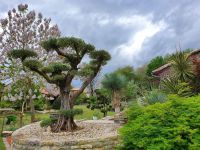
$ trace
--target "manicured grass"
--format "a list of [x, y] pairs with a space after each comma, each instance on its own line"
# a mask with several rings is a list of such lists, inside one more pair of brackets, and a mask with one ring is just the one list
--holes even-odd
[[5, 147], [4, 143], [3, 142], [1, 135], [0, 138], [0, 150], [6, 150]]
[[[103, 114], [98, 110], [92, 110], [88, 109], [85, 105], [77, 105], [79, 106], [75, 106], [74, 108], [78, 108], [83, 110], [83, 114], [77, 116], [74, 118], [78, 120], [81, 119], [86, 119], [91, 120], [94, 113], [96, 113], [100, 116], [98, 117], [101, 118], [103, 117]], [[5, 125], [5, 122], [4, 125], [4, 130], [15, 130], [19, 128], [19, 117], [17, 117], [17, 120], [15, 124], [13, 125]], [[31, 118], [30, 113], [25, 113], [24, 117], [23, 118], [23, 125], [25, 125], [30, 124], [31, 120]], [[36, 113], [36, 119], [39, 121], [49, 117], [49, 113], [41, 114], [43, 113]], [[1, 136], [0, 138], [0, 150], [5, 150], [5, 146], [3, 142]], [[0, 129], [1, 129], [3, 121], [3, 118], [0, 118]], [[113, 112], [109, 112], [108, 115], [112, 115], [115, 113]]]
[[[78, 108], [83, 110], [83, 114], [81, 115], [76, 116], [75, 119], [86, 119], [91, 120], [93, 116], [93, 115], [96, 111], [99, 115], [99, 118], [102, 118], [103, 117], [103, 113], [102, 113], [98, 110], [92, 110], [88, 109], [85, 105], [77, 105], [79, 106], [75, 106], [75, 108]], [[108, 112], [109, 117], [110, 116], [114, 115], [114, 112]]]
[[[85, 105], [77, 105], [79, 106], [75, 106], [75, 108], [78, 108], [83, 110], [83, 114], [77, 116], [74, 118], [78, 120], [82, 119], [86, 119], [91, 120], [93, 116], [94, 113], [98, 113], [100, 119], [101, 117], [102, 119], [103, 115], [99, 110], [92, 110], [88, 109]], [[4, 130], [17, 130], [15, 129], [19, 128], [19, 117], [17, 117], [17, 121], [16, 121], [15, 125], [4, 125]], [[40, 113], [36, 113], [36, 119], [39, 121], [49, 117], [49, 114], [47, 113], [44, 114]], [[30, 113], [25, 113], [24, 117], [23, 118], [23, 125], [31, 124], [30, 123]], [[5, 150], [5, 146], [4, 145], [1, 136], [0, 138], [0, 150]], [[0, 118], [0, 129], [2, 126], [3, 118]], [[114, 112], [109, 112], [108, 115], [114, 115]]]
[[[93, 116], [94, 113], [98, 113], [98, 117], [101, 118], [103, 117], [103, 114], [98, 110], [92, 110], [88, 109], [85, 105], [77, 105], [79, 106], [75, 106], [75, 108], [78, 108], [83, 110], [83, 114], [76, 116], [75, 115], [75, 119], [79, 120], [80, 119], [86, 119], [91, 120]], [[15, 125], [4, 125], [4, 130], [14, 130], [20, 127], [19, 124], [19, 117], [17, 117], [17, 123], [16, 121]], [[49, 117], [49, 113], [41, 114], [43, 113], [36, 113], [36, 119], [39, 121], [45, 119]], [[30, 123], [30, 113], [25, 113], [24, 117], [23, 118], [23, 125], [31, 124]], [[0, 126], [1, 128], [2, 124], [3, 119], [1, 117], [0, 119]], [[109, 112], [108, 115], [112, 115], [115, 113], [113, 112]]]

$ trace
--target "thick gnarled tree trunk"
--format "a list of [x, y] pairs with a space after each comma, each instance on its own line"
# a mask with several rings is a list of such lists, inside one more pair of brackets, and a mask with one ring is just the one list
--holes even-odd
[[[72, 131], [77, 129], [79, 127], [75, 124], [74, 119], [74, 117], [73, 116], [67, 117], [62, 114], [59, 114], [59, 117], [57, 122], [52, 126], [52, 130], [53, 132], [68, 131]], [[65, 88], [60, 88], [61, 103], [60, 110], [73, 110], [73, 103], [71, 98], [70, 91]]]

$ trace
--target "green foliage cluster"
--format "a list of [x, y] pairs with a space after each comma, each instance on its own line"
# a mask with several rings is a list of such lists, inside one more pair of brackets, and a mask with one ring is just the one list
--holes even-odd
[[162, 56], [158, 56], [154, 58], [153, 58], [147, 66], [146, 74], [149, 76], [151, 76], [152, 71], [156, 69], [165, 64], [165, 62]]
[[63, 110], [60, 110], [60, 114], [61, 114], [68, 118], [70, 117], [74, 117], [75, 115], [79, 115], [83, 113], [83, 111], [84, 110], [80, 109], [76, 108], [78, 109]]
[[26, 59], [23, 63], [23, 65], [31, 69], [32, 70], [37, 70], [42, 66], [41, 62], [40, 62], [36, 59], [30, 58], [32, 59]]
[[163, 79], [161, 83], [162, 89], [164, 91], [169, 94], [176, 94], [182, 97], [188, 97], [193, 95], [192, 87], [191, 87], [189, 83], [185, 82], [181, 82], [181, 81], [175, 78], [165, 78], [167, 79]]
[[147, 103], [151, 105], [152, 104], [159, 103], [157, 102], [162, 103], [163, 103], [167, 100], [167, 96], [163, 93], [161, 91], [155, 90], [151, 90], [153, 91], [150, 91], [146, 97]]
[[4, 101], [2, 97], [2, 101], [0, 101], [0, 108], [8, 108], [12, 107], [12, 102], [10, 101]]
[[74, 102], [75, 104], [76, 105], [82, 105], [87, 103], [87, 95], [84, 93], [82, 93], [77, 99], [76, 98]]
[[45, 119], [40, 122], [40, 126], [43, 127], [47, 127], [51, 125], [57, 121], [56, 119], [52, 118], [49, 118]]
[[95, 96], [91, 96], [87, 98], [87, 104], [88, 102], [87, 108], [90, 108], [91, 110], [98, 109], [104, 114], [104, 118], [106, 116], [108, 111], [112, 110], [111, 102], [111, 98], [110, 94], [107, 90], [102, 88], [103, 89], [96, 89], [95, 92]]
[[42, 68], [41, 67], [42, 72], [48, 73], [52, 73], [56, 74], [57, 73], [62, 73], [60, 72], [69, 70], [70, 67], [68, 65], [58, 62], [54, 62], [50, 64], [48, 64], [50, 65]]
[[11, 116], [7, 116], [6, 125], [10, 125], [11, 123], [15, 123], [17, 119], [17, 116], [13, 115], [9, 115]]
[[104, 87], [112, 91], [119, 91], [124, 87], [126, 83], [126, 79], [125, 76], [123, 76], [117, 73], [113, 72], [114, 73], [106, 74], [102, 82], [103, 87]]
[[140, 96], [141, 92], [140, 94], [140, 89], [138, 85], [139, 84], [136, 84], [133, 80], [131, 81], [130, 81], [126, 84], [125, 89], [124, 87], [122, 92], [124, 95], [123, 96], [123, 100], [126, 101], [130, 101], [137, 98], [139, 94]]
[[125, 66], [125, 67], [117, 69], [115, 72], [116, 73], [121, 75], [125, 77], [127, 77], [125, 78], [129, 81], [134, 80], [136, 75], [135, 74], [134, 68], [130, 66]]
[[128, 113], [128, 117], [129, 121], [124, 127], [120, 129], [120, 132], [122, 140], [122, 146], [118, 149], [129, 150], [159, 150], [163, 149], [168, 150], [195, 150], [199, 149], [200, 145], [200, 96], [191, 97], [187, 98], [177, 97], [179, 96], [172, 95], [166, 103], [157, 103], [153, 105], [150, 105], [146, 107], [136, 107], [134, 106], [129, 109]]
[[8, 56], [11, 58], [16, 58], [14, 59], [19, 58], [23, 61], [27, 58], [32, 57], [37, 57], [37, 52], [36, 54], [33, 50], [23, 49], [15, 49], [13, 50], [9, 52], [8, 51]]
[[39, 111], [44, 110], [45, 102], [45, 98], [37, 98], [39, 99], [35, 99], [34, 102], [34, 106], [36, 110], [41, 110]]
[[188, 59], [188, 55], [186, 54], [182, 51], [179, 51], [174, 54], [173, 54], [171, 59], [172, 61], [172, 66], [175, 73], [175, 76], [183, 82], [189, 81], [187, 80], [190, 79], [193, 77], [193, 69], [192, 62]]

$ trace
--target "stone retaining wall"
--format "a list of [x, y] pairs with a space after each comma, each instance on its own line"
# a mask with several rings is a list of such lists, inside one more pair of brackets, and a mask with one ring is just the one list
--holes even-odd
[[102, 138], [86, 140], [72, 141], [58, 142], [50, 141], [46, 141], [42, 142], [36, 139], [31, 141], [27, 140], [19, 139], [13, 139], [13, 144], [12, 146], [13, 150], [114, 150], [117, 145], [119, 144], [119, 140], [118, 136], [114, 136], [110, 137]]

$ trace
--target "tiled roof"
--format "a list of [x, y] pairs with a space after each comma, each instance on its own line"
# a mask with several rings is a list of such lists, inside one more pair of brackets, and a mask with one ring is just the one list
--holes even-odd
[[168, 63], [152, 71], [153, 74], [162, 70], [171, 66], [171, 63]]
[[200, 52], [200, 49], [197, 49], [195, 50], [191, 52], [190, 52], [189, 56], [191, 56], [192, 55]]
[[[162, 71], [162, 70], [171, 66], [171, 63], [168, 63], [152, 71], [152, 74], [154, 74], [160, 71]], [[195, 53], [200, 53], [200, 49], [197, 49], [189, 53], [189, 57], [192, 55], [197, 54]]]

